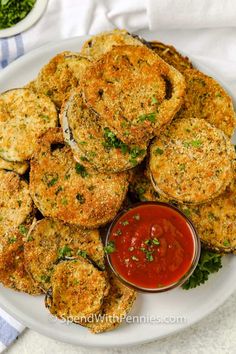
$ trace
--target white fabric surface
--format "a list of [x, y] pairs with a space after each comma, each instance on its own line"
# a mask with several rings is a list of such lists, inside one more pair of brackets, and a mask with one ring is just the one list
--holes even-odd
[[[74, 36], [97, 33], [115, 28], [125, 28], [132, 32], [141, 33], [146, 38], [154, 38], [174, 45], [180, 50], [190, 55], [194, 55], [200, 61], [219, 73], [236, 93], [236, 1], [232, 0], [125, 0], [49, 0], [48, 6], [44, 16], [31, 28], [18, 36], [0, 40], [0, 68], [5, 66], [23, 54], [50, 41], [69, 38]], [[22, 331], [24, 327], [11, 318], [2, 311], [0, 317], [5, 319], [11, 326], [17, 328], [18, 333]], [[0, 353], [4, 347], [0, 342]], [[153, 33], [149, 34], [151, 29]]]
[[236, 4], [235, 0], [166, 0], [162, 1], [154, 0], [147, 0], [147, 10], [150, 27], [151, 30], [164, 29], [192, 29], [205, 28], [236, 27]]

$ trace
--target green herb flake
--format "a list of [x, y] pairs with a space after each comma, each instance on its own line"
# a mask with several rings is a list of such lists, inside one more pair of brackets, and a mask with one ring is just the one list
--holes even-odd
[[164, 152], [162, 149], [158, 147], [158, 148], [155, 149], [154, 154], [157, 155], [162, 155]]
[[17, 241], [17, 237], [13, 237], [8, 239], [8, 243], [11, 244], [15, 243]]
[[40, 117], [41, 118], [46, 122], [49, 122], [50, 119], [48, 115], [45, 115], [41, 114]]
[[148, 250], [144, 253], [146, 253], [146, 259], [150, 262], [152, 262], [154, 260], [153, 255], [152, 256], [153, 251], [148, 251]]
[[151, 243], [151, 239], [147, 239], [143, 242], [147, 245], [150, 245]]
[[192, 140], [194, 141], [187, 142], [183, 142], [184, 147], [188, 148], [188, 147], [192, 146], [193, 147], [198, 148], [202, 146], [202, 141], [198, 140]]
[[138, 121], [140, 122], [149, 121], [152, 123], [155, 123], [156, 121], [156, 113], [154, 112], [151, 113], [142, 115], [138, 117]]
[[113, 148], [117, 148], [121, 149], [122, 153], [125, 154], [127, 153], [129, 149], [127, 145], [125, 144], [119, 139], [116, 136], [108, 127], [104, 128], [104, 137], [105, 141], [103, 142], [103, 146], [108, 150], [112, 149]]
[[115, 242], [113, 241], [109, 241], [105, 247], [104, 248], [104, 252], [107, 254], [111, 254], [111, 253], [115, 252], [116, 248], [115, 247]]
[[153, 238], [152, 241], [153, 244], [156, 245], [160, 245], [160, 243], [158, 239], [157, 238]]
[[155, 99], [157, 98], [153, 96], [151, 100], [151, 103], [154, 104], [158, 104], [159, 103], [157, 99]]
[[119, 222], [124, 226], [125, 226], [129, 225], [129, 221], [127, 220]]
[[22, 235], [26, 235], [28, 231], [28, 230], [24, 225], [20, 225], [19, 224], [18, 229]]
[[122, 235], [122, 232], [119, 228], [114, 234], [115, 236], [119, 236]]
[[202, 250], [201, 253], [200, 259], [196, 268], [193, 273], [190, 277], [182, 286], [183, 289], [188, 290], [194, 288], [203, 284], [207, 281], [210, 274], [213, 273], [218, 272], [222, 266], [221, 259], [222, 259], [221, 255], [210, 251], [204, 250]]
[[80, 202], [78, 203], [83, 204], [85, 202], [85, 198], [82, 194], [78, 193], [76, 196], [76, 199]]
[[58, 250], [58, 257], [61, 258], [67, 257], [71, 257], [72, 253], [72, 249], [70, 248], [66, 245], [64, 246]]
[[191, 212], [190, 209], [186, 208], [185, 209], [184, 207], [183, 212], [187, 217], [190, 217], [191, 216]]
[[181, 171], [185, 171], [186, 165], [187, 164], [180, 164], [179, 167], [180, 172]]
[[42, 282], [47, 283], [51, 282], [50, 281], [50, 276], [46, 275], [42, 275], [40, 278]]
[[85, 167], [81, 164], [80, 163], [76, 163], [75, 168], [76, 172], [81, 175], [82, 178], [84, 178], [88, 176], [88, 174]]
[[68, 200], [64, 197], [63, 197], [61, 202], [63, 206], [64, 204], [64, 206], [68, 205]]
[[226, 247], [230, 247], [230, 242], [228, 240], [224, 240], [223, 245]]
[[77, 256], [78, 255], [86, 259], [87, 257], [87, 252], [82, 250], [78, 250], [77, 252]]

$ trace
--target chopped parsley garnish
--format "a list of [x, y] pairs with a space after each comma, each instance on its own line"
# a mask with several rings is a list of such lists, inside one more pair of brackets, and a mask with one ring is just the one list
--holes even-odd
[[51, 187], [55, 185], [58, 181], [59, 177], [57, 173], [45, 173], [45, 175], [43, 177], [43, 182], [49, 187]]
[[123, 221], [120, 223], [124, 226], [125, 226], [129, 225], [129, 221], [127, 220]]
[[119, 228], [114, 234], [115, 236], [119, 236], [122, 235], [122, 232]]
[[158, 147], [158, 148], [155, 149], [154, 154], [157, 155], [162, 155], [164, 152], [162, 149]]
[[77, 163], [76, 162], [75, 168], [76, 172], [81, 175], [82, 178], [86, 178], [84, 177], [88, 176], [88, 174], [85, 167], [81, 164]]
[[11, 27], [26, 17], [27, 15], [32, 9], [34, 5], [36, 0], [0, 0], [0, 29], [3, 29]]
[[230, 246], [230, 242], [228, 240], [224, 240], [223, 244], [225, 247], [229, 247]]
[[117, 148], [121, 149], [122, 153], [125, 154], [127, 153], [129, 149], [128, 146], [119, 139], [116, 136], [108, 127], [104, 128], [104, 137], [105, 141], [103, 144], [104, 147], [109, 150], [113, 148]]
[[197, 148], [202, 146], [202, 141], [198, 140], [192, 140], [194, 141], [187, 142], [183, 142], [184, 147], [191, 147], [189, 146], [195, 147]]
[[183, 212], [187, 217], [190, 217], [191, 216], [191, 212], [190, 209], [186, 208], [185, 209], [184, 207]]
[[17, 241], [17, 237], [13, 237], [8, 239], [8, 243], [11, 244], [15, 243]]
[[154, 112], [151, 113], [142, 115], [138, 117], [138, 121], [140, 122], [149, 121], [153, 123], [156, 121], [156, 113]]
[[42, 282], [47, 283], [51, 282], [50, 281], [50, 276], [46, 275], [42, 275], [40, 278]]
[[18, 229], [22, 235], [26, 235], [28, 231], [28, 230], [24, 225], [20, 225], [19, 224]]
[[188, 280], [182, 285], [182, 288], [186, 290], [197, 287], [198, 286], [205, 283], [208, 279], [209, 275], [212, 273], [218, 272], [219, 270], [222, 266], [221, 260], [222, 258], [220, 254], [217, 254], [213, 252], [205, 250], [202, 250], [199, 262], [195, 270]]
[[40, 117], [41, 118], [46, 122], [48, 122], [50, 120], [48, 115], [45, 115], [41, 114]]
[[82, 250], [78, 250], [77, 252], [77, 256], [78, 255], [84, 258], [87, 258], [87, 252]]
[[180, 164], [179, 167], [180, 172], [181, 171], [185, 171], [186, 165], [184, 164]]
[[79, 204], [83, 204], [85, 202], [85, 198], [82, 194], [78, 193], [76, 196], [76, 199], [81, 203]]
[[114, 241], [109, 241], [105, 247], [104, 246], [104, 251], [106, 254], [110, 254], [114, 252], [116, 251], [114, 250], [116, 250]]
[[157, 98], [153, 96], [151, 100], [152, 104], [156, 104], [159, 103], [157, 99], [155, 99]]
[[62, 205], [68, 205], [68, 201], [65, 197], [63, 198], [62, 199]]
[[160, 243], [158, 239], [157, 238], [153, 238], [152, 241], [153, 244], [156, 245], [160, 245]]
[[72, 249], [70, 248], [66, 245], [64, 246], [58, 250], [58, 254], [59, 258], [70, 257], [71, 257], [72, 253]]

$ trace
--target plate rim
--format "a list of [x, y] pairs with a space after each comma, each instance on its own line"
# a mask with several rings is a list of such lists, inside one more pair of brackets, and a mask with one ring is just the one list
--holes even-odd
[[[57, 334], [53, 331], [53, 327], [49, 330], [42, 325], [38, 324], [36, 319], [32, 316], [26, 315], [21, 316], [22, 312], [16, 308], [16, 312], [1, 303], [1, 308], [26, 326], [48, 337], [67, 343], [89, 347], [111, 348], [112, 347], [129, 347], [134, 345], [138, 345], [158, 340], [175, 334], [193, 325], [209, 315], [223, 304], [236, 290], [236, 284], [230, 288], [217, 302], [210, 304], [212, 305], [204, 314], [200, 313], [195, 315], [194, 319], [189, 322], [169, 331], [168, 333], [145, 339], [141, 339], [137, 338], [129, 340], [124, 343], [121, 342], [116, 345], [109, 343], [104, 338], [104, 344], [88, 343], [88, 341], [84, 342], [82, 336], [77, 341], [76, 338], [72, 341], [65, 338], [59, 338]], [[70, 38], [51, 42], [43, 45], [27, 53], [10, 64], [0, 72], [0, 79], [6, 75], [23, 62], [40, 54], [50, 49], [56, 50], [58, 46], [68, 43], [73, 43], [79, 40], [85, 40], [90, 36], [78, 36]], [[206, 65], [201, 63], [201, 58], [183, 53], [191, 59], [196, 66], [202, 70], [201, 67], [205, 70], [208, 75], [215, 75], [215, 71]], [[236, 97], [229, 86], [218, 73], [216, 78], [232, 97], [233, 101], [235, 101]], [[11, 307], [15, 308], [15, 304]]]

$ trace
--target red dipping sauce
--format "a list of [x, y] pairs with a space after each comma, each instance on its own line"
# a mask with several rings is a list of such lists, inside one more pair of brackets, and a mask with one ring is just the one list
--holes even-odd
[[183, 283], [192, 273], [199, 259], [200, 247], [199, 239], [192, 224], [185, 215], [176, 208], [166, 203], [150, 202], [145, 202], [136, 205], [128, 210], [119, 214], [110, 227], [106, 243], [109, 263], [114, 272], [119, 276], [122, 281], [135, 288], [142, 291], [160, 291], [167, 290]]

